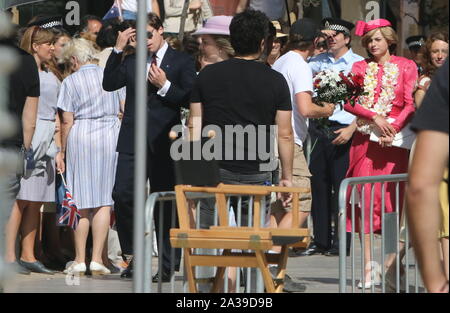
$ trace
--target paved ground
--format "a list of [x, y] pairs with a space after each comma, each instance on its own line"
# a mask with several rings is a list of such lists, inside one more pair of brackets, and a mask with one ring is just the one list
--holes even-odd
[[[53, 276], [37, 274], [33, 274], [29, 276], [17, 276], [15, 280], [10, 281], [6, 287], [5, 292], [15, 292], [20, 293], [25, 292], [38, 293], [42, 292], [59, 293], [77, 293], [81, 292], [94, 293], [127, 293], [132, 292], [132, 284], [131, 280], [121, 280], [118, 274], [100, 278], [82, 277], [79, 282], [68, 279], [64, 274], [57, 274]], [[321, 255], [314, 255], [316, 256], [289, 258], [288, 264], [288, 274], [294, 279], [305, 284], [306, 288], [305, 293], [335, 293], [339, 292], [339, 257], [328, 257]], [[182, 273], [177, 273], [175, 289], [176, 292], [184, 292]], [[414, 292], [416, 287], [413, 287], [415, 280], [414, 271], [415, 265], [410, 265], [409, 281], [411, 286], [410, 291]], [[162, 292], [170, 292], [170, 287], [165, 284]], [[359, 279], [360, 270], [356, 269], [356, 279]], [[153, 292], [157, 292], [157, 287], [155, 283], [153, 286]], [[356, 263], [359, 267], [360, 262], [360, 258], [356, 258]], [[376, 251], [380, 249], [378, 240], [376, 246]], [[424, 292], [419, 281], [419, 291]], [[381, 289], [377, 288], [375, 292], [381, 292]], [[351, 286], [350, 279], [347, 284]], [[410, 264], [415, 262], [410, 259]], [[350, 258], [347, 259], [350, 264]]]

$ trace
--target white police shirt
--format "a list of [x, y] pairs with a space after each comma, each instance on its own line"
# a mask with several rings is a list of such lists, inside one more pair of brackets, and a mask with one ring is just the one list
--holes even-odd
[[[346, 75], [350, 72], [354, 63], [365, 59], [358, 54], [354, 54], [351, 48], [346, 54], [336, 61], [331, 53], [323, 53], [314, 57], [309, 60], [309, 65], [311, 68], [314, 76], [321, 71], [332, 69], [339, 72], [343, 70]], [[355, 116], [347, 112], [339, 106], [337, 106], [333, 114], [329, 119], [330, 121], [334, 121], [344, 125], [349, 125], [355, 120]]]

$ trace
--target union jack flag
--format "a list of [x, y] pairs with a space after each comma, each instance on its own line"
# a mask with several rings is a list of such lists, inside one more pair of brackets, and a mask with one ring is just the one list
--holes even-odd
[[70, 193], [66, 186], [65, 189], [65, 196], [62, 202], [62, 213], [58, 221], [59, 224], [62, 225], [70, 226], [71, 228], [75, 230], [78, 225], [79, 221], [81, 217]]

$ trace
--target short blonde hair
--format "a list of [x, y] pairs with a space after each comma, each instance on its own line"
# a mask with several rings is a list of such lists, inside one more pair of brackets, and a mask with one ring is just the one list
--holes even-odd
[[89, 62], [95, 61], [96, 59], [95, 55], [98, 53], [91, 42], [85, 39], [81, 38], [76, 38], [69, 41], [63, 49], [61, 55], [61, 62], [69, 62], [71, 57], [75, 57], [81, 64], [85, 64]]
[[390, 53], [393, 54], [396, 52], [398, 41], [398, 37], [395, 31], [392, 27], [386, 26], [387, 27], [382, 27], [372, 30], [365, 34], [362, 38], [362, 44], [365, 49], [368, 50], [368, 46], [371, 39], [374, 34], [379, 30], [384, 38], [385, 38], [388, 44]]

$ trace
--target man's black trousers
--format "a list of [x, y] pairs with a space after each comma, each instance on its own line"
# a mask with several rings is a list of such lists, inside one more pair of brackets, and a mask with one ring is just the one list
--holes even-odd
[[[312, 197], [312, 208], [311, 212], [313, 221], [314, 235], [314, 243], [321, 249], [326, 250], [339, 247], [338, 240], [338, 195], [341, 182], [345, 179], [349, 164], [349, 153], [351, 145], [351, 139], [347, 144], [341, 145], [335, 145], [331, 143], [337, 136], [334, 131], [349, 126], [333, 122], [329, 123], [328, 129], [325, 129], [315, 121], [311, 121], [309, 129], [311, 140], [310, 171], [312, 175], [311, 179]], [[336, 227], [333, 232], [332, 221]]]
[[[115, 184], [113, 192], [114, 205], [116, 217], [116, 223], [122, 251], [123, 254], [133, 255], [133, 238], [134, 198], [134, 160], [135, 158], [133, 154], [119, 153]], [[174, 177], [173, 162], [170, 158], [170, 153], [166, 151], [168, 153], [149, 154], [147, 161], [147, 173], [150, 184], [151, 192], [170, 191], [174, 191]], [[162, 230], [163, 247], [158, 246], [158, 252], [163, 261], [163, 270], [169, 273], [171, 260], [170, 230], [172, 221], [172, 204], [166, 201], [163, 207], [164, 215]], [[158, 204], [155, 208], [154, 217], [157, 237], [159, 242], [160, 225], [159, 221], [161, 217], [160, 207]], [[175, 249], [175, 269], [178, 270], [181, 258], [181, 249]], [[175, 216], [176, 223], [178, 224], [178, 218]]]

